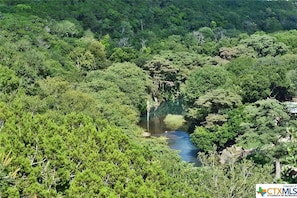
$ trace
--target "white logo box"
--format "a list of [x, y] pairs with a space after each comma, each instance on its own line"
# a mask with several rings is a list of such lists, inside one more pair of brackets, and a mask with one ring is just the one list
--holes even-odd
[[287, 197], [293, 198], [297, 198], [297, 184], [257, 184], [256, 187], [256, 198], [289, 198]]

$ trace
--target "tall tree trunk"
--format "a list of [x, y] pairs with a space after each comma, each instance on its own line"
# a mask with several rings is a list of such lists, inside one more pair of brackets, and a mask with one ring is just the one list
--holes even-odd
[[281, 177], [281, 164], [279, 159], [275, 159], [275, 179], [280, 179]]
[[149, 124], [150, 126], [149, 121], [150, 117], [149, 119], [150, 115], [150, 104], [148, 100], [147, 101], [147, 131], [149, 132], [150, 131], [149, 126], [150, 128]]

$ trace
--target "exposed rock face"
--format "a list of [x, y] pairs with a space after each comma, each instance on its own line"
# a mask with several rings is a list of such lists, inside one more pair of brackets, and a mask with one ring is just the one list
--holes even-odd
[[150, 137], [151, 135], [151, 133], [147, 132], [143, 132], [142, 135], [144, 137]]
[[227, 163], [231, 161], [235, 161], [240, 158], [242, 158], [253, 153], [254, 149], [252, 149], [246, 150], [241, 147], [232, 146], [225, 149], [221, 152], [220, 159], [220, 163], [223, 164]]

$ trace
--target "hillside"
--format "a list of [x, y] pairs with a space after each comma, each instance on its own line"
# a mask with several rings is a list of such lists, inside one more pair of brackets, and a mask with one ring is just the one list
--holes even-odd
[[[0, 8], [0, 197], [219, 197], [253, 197], [256, 183], [296, 183], [296, 118], [284, 104], [297, 96], [297, 54], [296, 5], [290, 1], [227, 1], [162, 0], [126, 1], [85, 0], [57, 1], [1, 0]], [[143, 131], [137, 124], [141, 115], [147, 112], [147, 100], [151, 103], [169, 101], [183, 101], [184, 118], [194, 126], [190, 138], [200, 149], [201, 167], [196, 167], [181, 160], [177, 153], [168, 147], [166, 140], [154, 137], [145, 139], [141, 135]], [[221, 153], [231, 152], [225, 163], [220, 162]], [[239, 150], [250, 155], [233, 155]]]

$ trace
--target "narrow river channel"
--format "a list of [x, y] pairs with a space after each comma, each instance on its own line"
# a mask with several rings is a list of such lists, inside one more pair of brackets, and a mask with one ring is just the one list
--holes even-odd
[[[199, 150], [190, 140], [190, 135], [186, 132], [181, 130], [175, 131], [171, 131], [167, 129], [165, 124], [163, 120], [164, 120], [165, 116], [155, 115], [153, 113], [149, 120], [149, 123], [147, 123], [147, 118], [145, 117], [142, 118], [139, 124], [144, 129], [152, 134], [152, 136], [163, 136], [167, 137], [167, 141], [170, 148], [175, 150], [179, 150], [179, 154], [184, 161], [189, 162], [194, 164], [194, 166], [200, 166], [201, 164], [197, 157], [197, 154]], [[149, 131], [147, 128], [149, 125]]]

